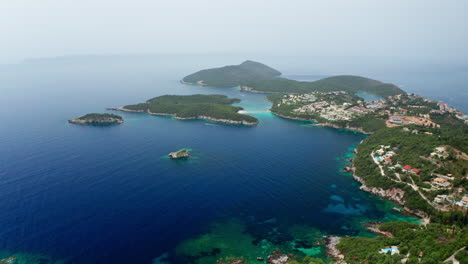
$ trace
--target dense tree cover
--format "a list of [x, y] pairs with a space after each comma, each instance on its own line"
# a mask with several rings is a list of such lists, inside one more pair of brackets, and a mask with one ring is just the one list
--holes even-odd
[[230, 87], [237, 86], [252, 80], [269, 79], [281, 75], [281, 72], [260, 63], [248, 60], [239, 65], [225, 66], [225, 67], [202, 70], [182, 78], [184, 82], [195, 83], [199, 81], [203, 81], [203, 84], [210, 86], [225, 87]]
[[371, 114], [367, 114], [367, 115], [360, 116], [352, 120], [348, 121], [336, 121], [332, 122], [335, 123], [341, 126], [345, 127], [347, 127], [345, 126], [362, 128], [365, 132], [371, 132], [369, 133], [375, 132], [381, 129], [386, 128], [385, 120], [380, 117], [381, 116]]
[[298, 81], [277, 77], [282, 74], [278, 71], [263, 64], [252, 61], [245, 61], [242, 64], [202, 70], [184, 77], [182, 81], [190, 83], [196, 83], [202, 81], [202, 83], [209, 86], [226, 87], [231, 87], [241, 85], [250, 87], [257, 91], [270, 92], [293, 93], [309, 93], [313, 91], [329, 92], [330, 91], [346, 91], [351, 93], [355, 93], [361, 91], [383, 96], [387, 96], [399, 94], [405, 94], [405, 92], [393, 84], [384, 83], [364, 77], [345, 75], [326, 78], [317, 81], [307, 82]]
[[112, 118], [123, 120], [123, 119], [121, 116], [113, 114], [103, 113], [92, 113], [76, 118], [79, 120], [96, 120]]
[[315, 91], [323, 92], [338, 91], [345, 91], [351, 93], [366, 92], [385, 97], [387, 96], [399, 94], [405, 94], [405, 92], [393, 84], [388, 84], [367, 78], [358, 76], [342, 75], [322, 79], [317, 81], [309, 82], [291, 80], [283, 78], [262, 79], [256, 80], [252, 80], [243, 84], [257, 91], [283, 93], [309, 93]]
[[256, 118], [251, 116], [237, 113], [243, 108], [230, 105], [240, 101], [239, 99], [228, 98], [227, 96], [221, 95], [204, 95], [198, 94], [196, 95], [166, 95], [153, 98], [144, 103], [124, 106], [125, 109], [140, 111], [149, 111], [150, 113], [174, 115], [179, 118], [187, 118], [189, 119], [203, 117], [208, 117], [218, 119], [224, 119], [236, 121], [259, 122]]
[[431, 222], [443, 224], [448, 225], [456, 225], [460, 227], [463, 227], [468, 225], [468, 215], [467, 215], [460, 211], [456, 210], [450, 210], [452, 211], [445, 212], [439, 211], [434, 213], [431, 218]]
[[463, 249], [465, 250], [462, 250], [456, 254], [455, 258], [461, 263], [468, 263], [468, 249]]
[[[402, 180], [410, 183], [414, 182], [421, 187], [429, 187], [423, 181], [430, 181], [432, 171], [447, 172], [443, 169], [449, 169], [456, 179], [453, 183], [455, 187], [466, 185], [466, 181], [463, 181], [467, 166], [467, 160], [452, 158], [454, 160], [441, 161], [442, 166], [439, 167], [426, 159], [422, 159], [421, 156], [428, 156], [437, 146], [447, 145], [462, 149], [466, 149], [468, 135], [465, 124], [461, 128], [453, 127], [449, 127], [442, 125], [441, 128], [426, 128], [414, 126], [409, 126], [410, 130], [417, 128], [421, 132], [418, 134], [413, 134], [398, 127], [381, 129], [373, 135], [365, 139], [357, 148], [358, 152], [354, 160], [354, 164], [356, 168], [356, 174], [364, 179], [368, 187], [379, 187], [386, 189], [393, 187], [402, 187], [405, 192], [405, 206], [414, 209], [418, 209], [426, 212], [430, 214], [434, 213], [434, 209], [418, 193], [402, 183], [396, 183], [385, 177], [382, 177], [377, 166], [372, 160], [370, 156], [371, 152], [379, 149], [381, 145], [388, 145], [395, 149], [396, 154], [392, 158], [394, 164], [407, 165], [420, 169], [420, 175], [409, 175], [401, 174]], [[432, 199], [437, 193], [426, 193], [426, 196]], [[432, 132], [432, 135], [424, 134], [423, 131]]]
[[[468, 243], [468, 229], [451, 226], [436, 224], [430, 224], [426, 227], [404, 222], [389, 222], [381, 225], [379, 230], [391, 232], [395, 237], [390, 238], [386, 237], [370, 238], [354, 237], [356, 238], [343, 238], [337, 246], [345, 256], [345, 260], [350, 264], [359, 263], [373, 263], [377, 264], [384, 263], [401, 263], [401, 259], [405, 258], [405, 255], [409, 253], [409, 263], [418, 263], [417, 257], [422, 255], [420, 263], [440, 263]], [[380, 249], [389, 246], [398, 246], [400, 253], [393, 255], [378, 253]]]

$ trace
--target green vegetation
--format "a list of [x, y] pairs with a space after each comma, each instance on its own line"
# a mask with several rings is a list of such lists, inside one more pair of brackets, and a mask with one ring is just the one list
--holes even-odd
[[345, 91], [354, 94], [358, 92], [367, 92], [384, 97], [399, 94], [404, 94], [405, 92], [396, 86], [392, 84], [383, 83], [376, 80], [358, 76], [342, 75], [322, 79], [317, 81], [309, 82], [291, 80], [283, 78], [253, 80], [248, 82], [243, 83], [243, 85], [250, 87], [257, 91], [280, 93], [309, 93], [315, 91], [323, 92], [340, 91]]
[[[414, 182], [421, 187], [426, 188], [429, 186], [423, 182], [429, 182], [434, 171], [442, 172], [441, 168], [450, 169], [451, 174], [459, 181], [453, 181], [453, 187], [461, 187], [466, 183], [462, 180], [466, 175], [466, 169], [468, 162], [465, 160], [453, 157], [453, 160], [442, 160], [438, 165], [429, 160], [420, 157], [427, 157], [438, 146], [452, 146], [462, 149], [466, 149], [468, 135], [466, 127], [461, 128], [464, 132], [460, 133], [458, 129], [449, 129], [445, 127], [437, 128], [426, 128], [410, 126], [410, 130], [417, 128], [420, 130], [420, 134], [413, 134], [404, 130], [400, 127], [381, 129], [375, 134], [367, 138], [359, 145], [357, 154], [354, 163], [357, 175], [364, 179], [368, 187], [379, 187], [384, 189], [388, 189], [392, 187], [402, 188], [405, 192], [405, 206], [412, 209], [418, 209], [430, 214], [434, 213], [433, 208], [421, 197], [419, 193], [401, 183], [395, 182], [381, 175], [377, 166], [370, 157], [370, 153], [380, 148], [381, 144], [391, 146], [396, 154], [392, 158], [392, 164], [410, 165], [420, 170], [420, 175], [406, 175], [401, 173], [401, 169], [395, 170], [402, 175], [402, 181], [410, 183]], [[432, 199], [437, 193], [426, 192], [424, 195]], [[423, 134], [424, 131], [434, 133], [432, 134]], [[452, 145], [455, 141], [456, 145]]]
[[196, 95], [166, 95], [153, 98], [144, 103], [124, 106], [123, 108], [127, 110], [147, 112], [152, 114], [165, 115], [172, 115], [179, 119], [190, 119], [201, 118], [225, 120], [242, 123], [250, 123], [248, 124], [258, 123], [258, 121], [255, 117], [237, 113], [243, 108], [230, 105], [241, 101], [238, 99], [233, 99], [223, 95], [204, 95], [198, 94]]
[[123, 120], [123, 118], [121, 116], [113, 114], [103, 113], [105, 114], [95, 113], [92, 113], [76, 118], [78, 120], [103, 120], [113, 118], [111, 119], [116, 119]]
[[[412, 264], [412, 263], [433, 264], [441, 263], [456, 251], [464, 246], [468, 244], [468, 229], [445, 225], [437, 224], [430, 224], [427, 226], [417, 226], [419, 225], [403, 222], [389, 222], [381, 225], [380, 230], [392, 233], [394, 237], [362, 238], [363, 237], [347, 238], [342, 238], [340, 243], [337, 246], [345, 256], [345, 260], [350, 264], [359, 263], [372, 263], [379, 264], [390, 263], [398, 263], [409, 254], [407, 263]], [[401, 253], [394, 255], [379, 253], [379, 250], [389, 246], [397, 246]], [[461, 253], [460, 258], [464, 257], [466, 253]], [[420, 263], [417, 258], [421, 259]]]
[[239, 65], [225, 66], [225, 67], [202, 70], [183, 78], [184, 82], [195, 83], [202, 81], [204, 85], [222, 87], [231, 87], [240, 85], [251, 80], [268, 79], [282, 74], [280, 72], [263, 64], [248, 60]]
[[[346, 111], [352, 107], [357, 106], [361, 109], [365, 109], [362, 102], [362, 98], [346, 92], [315, 92], [308, 94], [291, 95], [283, 94], [271, 94], [266, 97], [273, 102], [271, 112], [287, 117], [300, 119], [313, 120], [319, 123], [323, 123], [330, 124], [345, 128], [348, 127], [361, 129], [366, 132], [371, 133], [386, 127], [385, 120], [386, 116], [378, 113], [370, 112], [364, 115]], [[310, 106], [322, 102], [327, 102], [327, 106], [314, 106], [314, 109], [309, 108], [305, 111], [298, 111], [302, 107], [309, 105]], [[330, 110], [325, 111], [326, 108]]]
[[91, 113], [68, 121], [69, 123], [85, 125], [102, 125], [119, 124], [124, 122], [123, 118], [120, 116], [114, 114], [110, 114], [104, 113], [106, 114]]
[[197, 83], [210, 86], [222, 87], [245, 86], [257, 91], [273, 93], [309, 93], [315, 91], [323, 92], [338, 91], [346, 91], [353, 94], [357, 92], [366, 92], [385, 97], [398, 94], [405, 94], [405, 92], [393, 84], [383, 83], [379, 81], [363, 77], [346, 75], [331, 77], [312, 82], [303, 82], [277, 77], [282, 74], [278, 71], [258, 62], [247, 61], [239, 65], [228, 66], [217, 68], [202, 70], [183, 78], [183, 81], [189, 83]]
[[461, 263], [468, 263], [468, 249], [463, 249], [465, 250], [462, 250], [456, 254], [455, 258]]

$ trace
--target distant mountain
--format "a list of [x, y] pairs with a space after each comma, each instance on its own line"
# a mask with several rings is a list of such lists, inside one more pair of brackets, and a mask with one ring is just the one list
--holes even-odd
[[188, 83], [219, 87], [226, 87], [241, 86], [242, 89], [253, 92], [278, 93], [307, 93], [315, 91], [320, 91], [324, 92], [333, 91], [346, 91], [351, 93], [362, 92], [366, 92], [385, 97], [398, 94], [406, 94], [403, 90], [393, 84], [385, 83], [375, 80], [359, 76], [344, 75], [325, 78], [317, 81], [299, 81], [278, 77], [282, 74], [274, 69], [261, 63], [252, 61], [246, 61], [239, 65], [202, 70], [183, 78], [183, 82]]
[[270, 67], [258, 62], [248, 60], [238, 65], [224, 66], [224, 67], [202, 70], [187, 76], [183, 78], [183, 81], [187, 83], [196, 83], [209, 86], [226, 87], [232, 87], [237, 86], [249, 81], [255, 80], [270, 79], [280, 75], [282, 73]]

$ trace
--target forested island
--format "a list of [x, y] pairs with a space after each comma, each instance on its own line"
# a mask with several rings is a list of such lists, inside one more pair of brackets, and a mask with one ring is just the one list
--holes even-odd
[[123, 118], [119, 115], [103, 113], [104, 114], [96, 113], [91, 113], [80, 117], [69, 120], [69, 123], [86, 125], [87, 124], [120, 124], [124, 122]]
[[238, 65], [202, 70], [187, 76], [182, 79], [182, 83], [196, 84], [215, 87], [232, 87], [239, 86], [243, 90], [253, 92], [278, 93], [308, 93], [316, 91], [322, 92], [341, 91], [345, 91], [349, 93], [366, 92], [382, 96], [387, 96], [405, 93], [404, 91], [392, 84], [384, 83], [364, 77], [347, 75], [334, 76], [311, 82], [297, 81], [279, 77], [281, 72], [258, 62], [250, 61], [246, 61]]
[[209, 121], [230, 124], [245, 125], [250, 126], [258, 124], [258, 121], [255, 117], [238, 113], [239, 111], [244, 109], [241, 107], [231, 105], [240, 102], [240, 99], [230, 98], [224, 95], [207, 95], [197, 94], [195, 95], [166, 95], [153, 98], [143, 103], [112, 108], [112, 109], [117, 110], [131, 112], [145, 112], [152, 115], [158, 115], [171, 116], [175, 119], [185, 120], [190, 119], [204, 119]]

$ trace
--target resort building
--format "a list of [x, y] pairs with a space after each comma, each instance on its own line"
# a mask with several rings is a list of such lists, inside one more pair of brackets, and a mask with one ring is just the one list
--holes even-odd
[[408, 172], [413, 168], [409, 165], [405, 165], [403, 168], [403, 171]]
[[432, 182], [433, 184], [438, 186], [441, 187], [446, 188], [450, 186], [451, 185], [449, 181], [448, 183], [448, 180], [444, 178], [438, 177], [436, 177], [436, 178], [432, 180]]
[[442, 203], [446, 201], [448, 196], [446, 195], [437, 195], [434, 199], [434, 203], [438, 203], [438, 204]]
[[387, 247], [379, 250], [379, 253], [381, 253], [385, 254], [390, 253], [392, 255], [397, 254], [401, 253], [400, 252], [397, 246], [390, 246], [392, 247]]

